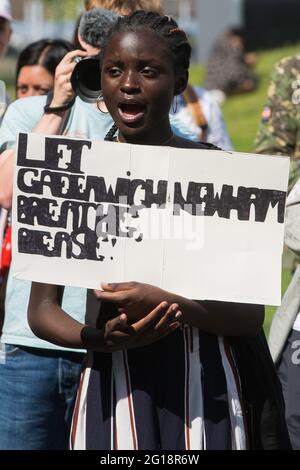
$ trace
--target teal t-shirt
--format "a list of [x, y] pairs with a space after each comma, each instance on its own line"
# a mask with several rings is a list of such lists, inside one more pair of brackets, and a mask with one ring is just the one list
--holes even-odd
[[[0, 129], [0, 153], [7, 149], [15, 147], [18, 133], [23, 132], [32, 132], [34, 128], [43, 115], [44, 111], [43, 109], [46, 102], [46, 96], [36, 96], [38, 97], [23, 98], [16, 101], [9, 106], [3, 119]], [[103, 139], [110, 128], [113, 122], [109, 113], [102, 113], [94, 106], [84, 102], [77, 97], [75, 103], [71, 110], [64, 128], [63, 135], [76, 138]]]

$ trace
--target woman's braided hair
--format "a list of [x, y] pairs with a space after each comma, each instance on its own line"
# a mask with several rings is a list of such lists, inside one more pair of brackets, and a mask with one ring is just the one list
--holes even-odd
[[191, 47], [189, 43], [185, 32], [178, 25], [174, 19], [166, 15], [163, 16], [155, 12], [140, 10], [128, 16], [120, 17], [108, 32], [103, 44], [100, 57], [102, 61], [107, 46], [113, 35], [117, 33], [143, 31], [150, 31], [156, 33], [159, 38], [163, 40], [173, 56], [175, 73], [179, 74], [189, 69], [191, 51]]
[[118, 130], [118, 128], [116, 124], [114, 123], [105, 136], [104, 140], [107, 141], [113, 141], [116, 133]]
[[[191, 47], [188, 41], [186, 34], [170, 16], [163, 16], [158, 13], [140, 10], [135, 12], [131, 15], [118, 18], [115, 24], [112, 26], [104, 40], [101, 51], [100, 58], [101, 64], [107, 47], [112, 37], [117, 33], [143, 31], [150, 31], [155, 33], [166, 44], [172, 55], [174, 63], [174, 70], [176, 75], [179, 75], [189, 69], [191, 51]], [[115, 123], [107, 134], [104, 140], [112, 140], [117, 130]]]

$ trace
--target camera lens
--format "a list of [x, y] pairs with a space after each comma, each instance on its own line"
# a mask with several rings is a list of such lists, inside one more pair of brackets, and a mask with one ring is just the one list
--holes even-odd
[[72, 87], [76, 95], [77, 95], [84, 101], [90, 103], [96, 102], [101, 92], [101, 87], [100, 66], [99, 55], [91, 57], [84, 58], [77, 63], [74, 69], [71, 77], [71, 81]]

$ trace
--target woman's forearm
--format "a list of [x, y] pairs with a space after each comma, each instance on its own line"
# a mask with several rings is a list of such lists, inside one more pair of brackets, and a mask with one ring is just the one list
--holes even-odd
[[222, 336], [251, 336], [257, 334], [263, 324], [264, 318], [264, 307], [258, 305], [237, 303], [216, 301], [196, 301], [172, 294], [167, 292], [163, 299], [170, 303], [177, 303], [182, 313], [181, 322], [201, 329], [210, 333]]
[[62, 288], [52, 285], [33, 282], [28, 310], [28, 322], [33, 332], [40, 338], [64, 347], [86, 349], [105, 352], [110, 352], [127, 348], [138, 347], [155, 342], [175, 330], [179, 325], [176, 319], [180, 313], [177, 305], [170, 305], [165, 302], [158, 305], [142, 319], [132, 325], [128, 324], [126, 315], [122, 314], [107, 321], [101, 330], [80, 323], [64, 312], [60, 306], [62, 295]]
[[183, 302], [184, 306], [180, 303], [182, 314], [182, 321], [206, 331], [217, 335], [226, 336], [251, 336], [257, 334], [263, 325], [264, 317], [264, 306], [228, 302], [212, 301], [190, 301], [184, 298]]
[[53, 135], [60, 134], [67, 115], [67, 111], [64, 111], [64, 112], [45, 114], [42, 116], [40, 120], [32, 131], [32, 132], [50, 135]]
[[82, 330], [85, 326], [71, 317], [60, 307], [59, 296], [59, 291], [57, 286], [33, 282], [32, 285], [30, 299], [28, 309], [28, 320], [30, 327], [35, 335], [45, 340], [64, 347], [75, 348], [84, 348], [82, 341], [81, 334]]
[[228, 302], [214, 301], [199, 301], [192, 300], [179, 296], [167, 293], [166, 297], [166, 301], [178, 304], [182, 313], [181, 322], [201, 329], [210, 333], [222, 336], [251, 336], [257, 334], [263, 324], [264, 318], [264, 307], [257, 305]]

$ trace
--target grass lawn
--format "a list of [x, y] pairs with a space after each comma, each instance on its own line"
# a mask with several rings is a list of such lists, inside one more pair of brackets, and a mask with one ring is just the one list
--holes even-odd
[[[231, 97], [226, 100], [222, 108], [229, 133], [236, 151], [245, 152], [252, 152], [255, 137], [258, 127], [262, 110], [266, 100], [267, 90], [271, 72], [275, 63], [285, 56], [292, 55], [300, 52], [300, 44], [291, 46], [280, 48], [270, 51], [261, 52], [256, 55], [258, 59], [256, 69], [260, 79], [260, 83], [257, 91], [248, 94]], [[203, 66], [194, 64], [191, 68], [191, 74], [190, 79], [192, 84], [201, 85], [205, 74], [205, 70]], [[266, 334], [268, 334], [271, 321], [276, 308], [267, 306], [264, 326]], [[285, 291], [291, 278], [289, 269], [283, 269], [282, 276], [282, 292]], [[286, 260], [284, 256], [283, 263], [284, 265]]]

